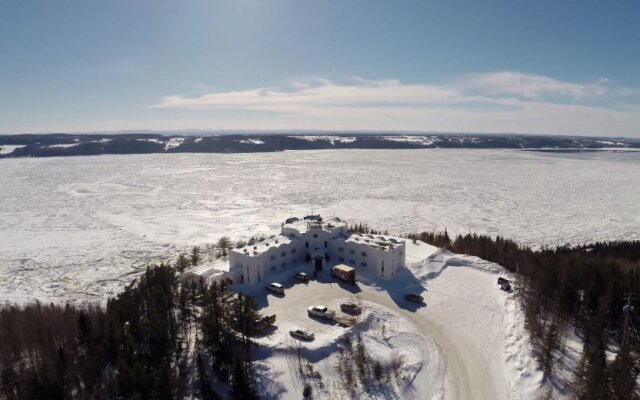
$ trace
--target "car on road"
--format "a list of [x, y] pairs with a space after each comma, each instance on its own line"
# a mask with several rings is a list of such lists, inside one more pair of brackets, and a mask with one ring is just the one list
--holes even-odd
[[323, 318], [329, 320], [333, 320], [335, 317], [335, 311], [329, 309], [325, 306], [319, 305], [315, 305], [317, 306], [312, 306], [308, 308], [308, 315]]
[[314, 333], [308, 330], [302, 329], [296, 329], [294, 330], [290, 330], [290, 335], [296, 338], [310, 341], [314, 339], [315, 337]]
[[348, 301], [340, 304], [340, 309], [344, 312], [350, 314], [357, 315], [361, 313], [362, 312], [362, 308], [357, 304], [353, 302]]
[[269, 291], [273, 293], [280, 294], [284, 294], [284, 286], [279, 283], [275, 282], [273, 283], [271, 283], [265, 288]]
[[416, 293], [409, 293], [404, 296], [404, 297], [406, 300], [417, 303], [422, 303], [424, 302], [424, 298], [420, 295]]
[[309, 282], [310, 280], [310, 278], [308, 274], [304, 272], [299, 272], [294, 275], [294, 279], [301, 282]]

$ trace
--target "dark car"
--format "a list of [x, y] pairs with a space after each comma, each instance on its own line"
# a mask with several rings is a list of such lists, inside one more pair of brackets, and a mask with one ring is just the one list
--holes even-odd
[[310, 279], [309, 275], [304, 272], [299, 272], [294, 275], [294, 279], [301, 282], [309, 282], [310, 280]]
[[422, 303], [424, 302], [424, 298], [420, 295], [415, 293], [409, 293], [404, 296], [405, 299], [412, 302], [418, 303]]
[[340, 304], [340, 309], [344, 312], [349, 314], [356, 315], [360, 314], [362, 312], [362, 308], [357, 304], [353, 302], [342, 302], [344, 303]]

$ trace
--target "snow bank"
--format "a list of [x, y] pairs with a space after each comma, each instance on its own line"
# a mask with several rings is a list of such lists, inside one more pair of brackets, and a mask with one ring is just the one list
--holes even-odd
[[0, 145], [0, 155], [5, 155], [13, 153], [14, 150], [25, 147], [27, 145], [8, 145], [4, 144], [6, 145]]

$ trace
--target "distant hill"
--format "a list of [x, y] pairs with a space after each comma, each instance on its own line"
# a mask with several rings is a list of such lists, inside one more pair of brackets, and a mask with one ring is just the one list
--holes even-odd
[[120, 134], [28, 134], [0, 136], [0, 158], [69, 156], [115, 154], [186, 153], [231, 153], [270, 152], [290, 150], [355, 149], [423, 149], [446, 148], [487, 149], [518, 149], [540, 151], [566, 151], [631, 150], [640, 149], [640, 139], [551, 136], [464, 134], [358, 134], [354, 133], [310, 134], [286, 134], [282, 133], [199, 135], [182, 135], [155, 133], [124, 133]]

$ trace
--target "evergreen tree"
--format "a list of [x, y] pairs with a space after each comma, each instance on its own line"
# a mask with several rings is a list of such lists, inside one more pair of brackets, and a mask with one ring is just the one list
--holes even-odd
[[221, 237], [218, 242], [218, 246], [221, 250], [223, 258], [224, 257], [226, 257], [228, 253], [227, 253], [229, 248], [231, 247], [231, 241], [229, 237], [225, 236]]
[[194, 266], [198, 264], [200, 262], [201, 258], [200, 253], [200, 249], [197, 245], [192, 248], [190, 260], [192, 266]]
[[628, 340], [623, 343], [618, 352], [615, 359], [609, 369], [609, 376], [610, 400], [630, 400], [639, 398], [635, 393], [638, 376], [640, 369], [637, 359], [634, 355], [634, 349]]
[[233, 369], [233, 373], [229, 393], [229, 400], [258, 400], [260, 399], [248, 375], [247, 370], [243, 362], [242, 362], [236, 357]]

